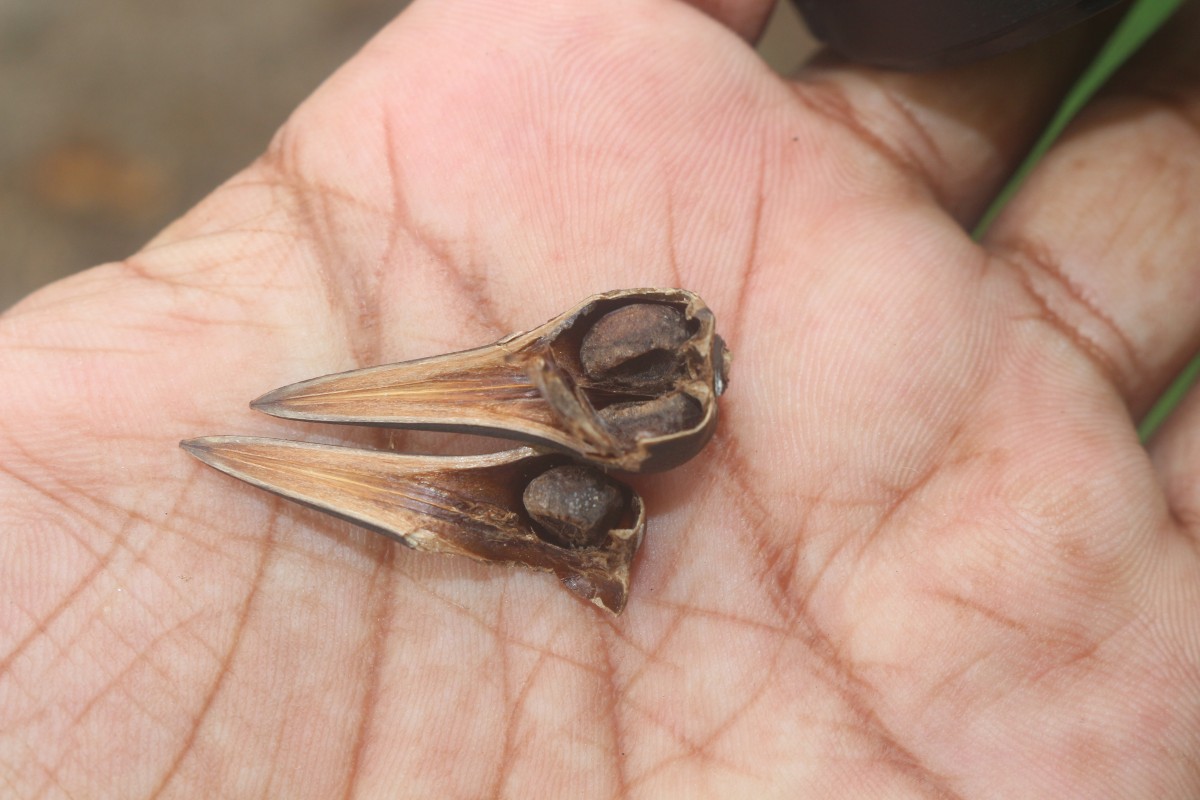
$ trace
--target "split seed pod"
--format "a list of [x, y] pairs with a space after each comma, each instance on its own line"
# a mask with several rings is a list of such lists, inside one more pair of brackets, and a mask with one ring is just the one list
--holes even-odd
[[714, 315], [696, 294], [678, 289], [620, 290], [597, 295], [531, 331], [512, 335], [490, 345], [447, 355], [329, 375], [279, 388], [251, 403], [254, 408], [276, 416], [310, 421], [481, 433], [545, 445], [602, 467], [632, 472], [662, 471], [680, 465], [698, 453], [716, 429], [718, 397], [727, 382], [729, 355], [715, 329]]
[[617, 615], [627, 600], [630, 566], [645, 530], [645, 510], [640, 496], [594, 467], [575, 464], [562, 454], [527, 447], [481, 456], [405, 455], [391, 452], [250, 437], [223, 436], [183, 441], [182, 447], [205, 463], [253, 485], [377, 531], [421, 552], [461, 555], [487, 562], [509, 564], [553, 572], [569, 591]]

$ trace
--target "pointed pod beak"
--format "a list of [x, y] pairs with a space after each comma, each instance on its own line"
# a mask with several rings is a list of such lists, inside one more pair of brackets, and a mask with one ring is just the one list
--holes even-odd
[[250, 404], [253, 409], [281, 418], [348, 424], [383, 426], [410, 426], [458, 424], [486, 425], [497, 420], [497, 408], [537, 401], [536, 389], [522, 369], [506, 362], [502, 352], [489, 348], [480, 348], [473, 351], [328, 375], [288, 385], [264, 394]]
[[385, 533], [402, 541], [404, 537], [386, 526], [398, 524], [397, 511], [402, 508], [402, 496], [388, 491], [387, 470], [373, 451], [338, 448], [291, 441], [239, 436], [213, 436], [182, 441], [180, 447], [209, 466], [259, 488]]

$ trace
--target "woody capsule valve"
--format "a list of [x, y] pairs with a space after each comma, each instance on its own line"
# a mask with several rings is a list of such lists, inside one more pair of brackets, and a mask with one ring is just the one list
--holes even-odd
[[[628, 595], [630, 567], [645, 530], [645, 510], [640, 496], [591, 467], [572, 465], [565, 455], [526, 447], [480, 456], [414, 455], [255, 437], [219, 436], [184, 441], [182, 447], [201, 461], [250, 484], [383, 534], [421, 552], [466, 556], [475, 560], [553, 572], [572, 593], [616, 615], [623, 611]], [[602, 490], [590, 527], [581, 532], [579, 498], [573, 494], [572, 481]], [[565, 469], [586, 471], [564, 482], [553, 473]], [[549, 478], [530, 503], [530, 488], [549, 474]], [[577, 539], [574, 543], [563, 542], [564, 536]]]
[[325, 376], [282, 387], [252, 402], [254, 408], [279, 417], [322, 422], [481, 433], [548, 446], [602, 467], [631, 472], [652, 472], [673, 468], [693, 457], [711, 437], [717, 422], [717, 399], [727, 380], [729, 356], [716, 332], [713, 314], [696, 294], [679, 289], [637, 289], [598, 294], [536, 328], [472, 350]]

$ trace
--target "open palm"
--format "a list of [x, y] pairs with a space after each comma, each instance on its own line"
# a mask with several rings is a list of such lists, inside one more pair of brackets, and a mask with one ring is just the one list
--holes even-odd
[[[1198, 27], [1184, 21], [1055, 151], [981, 247], [965, 234], [1087, 49], [1086, 33], [979, 67], [920, 77], [884, 76], [829, 63], [790, 83], [770, 73], [745, 42], [768, 11], [766, 2], [720, 3], [721, 12], [662, 2], [486, 3], [417, 3], [301, 107], [260, 159], [131, 259], [92, 270], [34, 295], [0, 320], [0, 785], [12, 796], [152, 797], [1188, 797], [1200, 792], [1200, 411], [1197, 397], [1147, 451], [1132, 425], [1200, 338], [1200, 172], [1196, 72], [1179, 69]], [[613, 620], [562, 591], [549, 576], [424, 555], [213, 473], [176, 448], [180, 438], [239, 433], [429, 451], [473, 446], [447, 436], [338, 429], [273, 420], [245, 406], [265, 390], [319, 374], [462, 349], [538, 324], [594, 291], [654, 285], [691, 288], [712, 306], [736, 359], [717, 437], [698, 458], [672, 473], [635, 479], [651, 515], [626, 614]]]

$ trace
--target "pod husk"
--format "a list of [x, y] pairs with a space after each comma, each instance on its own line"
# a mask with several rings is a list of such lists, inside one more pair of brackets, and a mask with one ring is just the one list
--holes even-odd
[[[260, 397], [251, 406], [274, 416], [320, 422], [477, 433], [545, 445], [601, 467], [636, 473], [668, 470], [694, 457], [710, 439], [717, 423], [717, 398], [726, 383], [729, 356], [715, 330], [714, 315], [696, 294], [680, 289], [632, 289], [597, 294], [533, 330], [512, 335], [490, 345], [446, 355], [340, 373], [288, 385]], [[692, 399], [697, 407], [696, 422], [685, 429], [655, 436], [621, 436], [596, 415], [598, 409], [613, 403], [654, 399], [587, 379], [579, 362], [580, 341], [592, 324], [606, 313], [631, 303], [659, 303], [676, 307], [683, 315], [691, 335], [680, 351], [681, 371], [672, 389]]]
[[552, 572], [571, 593], [616, 615], [623, 610], [628, 596], [630, 568], [645, 531], [645, 507], [638, 493], [621, 483], [627, 502], [619, 527], [613, 528], [599, 547], [566, 548], [544, 540], [522, 505], [522, 492], [531, 479], [552, 467], [572, 462], [561, 453], [527, 447], [481, 456], [444, 456], [414, 455], [255, 437], [217, 436], [182, 442], [184, 449], [211, 466], [258, 487], [386, 535], [421, 552], [463, 556], [481, 561]]

